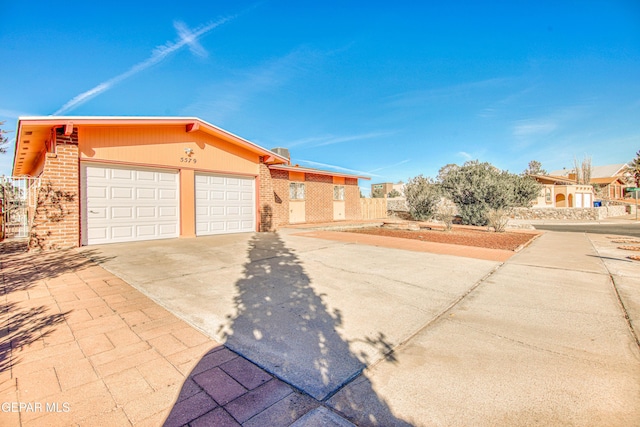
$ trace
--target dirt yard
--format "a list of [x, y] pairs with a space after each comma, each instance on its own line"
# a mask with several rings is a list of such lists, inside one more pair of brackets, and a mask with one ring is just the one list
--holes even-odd
[[369, 228], [345, 230], [345, 232], [413, 239], [431, 242], [470, 246], [514, 251], [519, 247], [527, 243], [537, 235], [532, 233], [510, 232], [505, 232], [497, 233], [479, 229], [459, 228], [455, 227], [452, 231], [448, 232], [438, 229], [422, 229], [418, 231], [401, 230], [376, 227]]

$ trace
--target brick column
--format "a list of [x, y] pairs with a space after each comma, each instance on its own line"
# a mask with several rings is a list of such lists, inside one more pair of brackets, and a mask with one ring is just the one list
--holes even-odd
[[360, 190], [358, 184], [358, 180], [353, 178], [346, 178], [345, 183], [345, 216], [347, 220], [358, 220], [363, 219], [361, 208], [360, 195]]
[[79, 246], [80, 236], [79, 164], [77, 128], [71, 135], [64, 135], [64, 129], [56, 129], [54, 133], [55, 141], [55, 152], [43, 153], [46, 157], [43, 170], [40, 176], [40, 187], [38, 191], [37, 204], [30, 233], [29, 249], [51, 250], [75, 247]]
[[270, 170], [266, 164], [262, 163], [262, 158], [259, 167], [260, 167], [259, 186], [260, 199], [259, 201], [260, 231], [276, 231], [281, 225], [289, 224], [289, 217], [288, 213], [289, 205], [289, 172], [280, 170]]
[[261, 158], [259, 168], [259, 205], [258, 209], [259, 215], [259, 232], [265, 232], [274, 231], [276, 227], [274, 221], [275, 200], [270, 171], [265, 163], [263, 163], [263, 158]]

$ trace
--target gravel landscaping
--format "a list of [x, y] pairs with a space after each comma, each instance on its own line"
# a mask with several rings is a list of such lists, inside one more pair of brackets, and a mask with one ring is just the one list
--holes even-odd
[[537, 236], [536, 234], [517, 232], [507, 232], [497, 233], [481, 229], [460, 228], [456, 227], [451, 231], [448, 232], [440, 229], [422, 229], [418, 231], [408, 230], [391, 229], [378, 227], [346, 230], [345, 232], [367, 234], [392, 237], [405, 238], [431, 242], [470, 246], [515, 251], [522, 246], [527, 244]]

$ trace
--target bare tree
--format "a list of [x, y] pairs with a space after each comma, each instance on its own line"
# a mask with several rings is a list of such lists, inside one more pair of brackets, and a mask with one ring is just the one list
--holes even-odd
[[630, 162], [632, 178], [635, 183], [636, 187], [640, 187], [640, 151], [638, 151], [635, 158]]
[[574, 156], [574, 167], [576, 179], [576, 183], [584, 185], [588, 185], [591, 181], [592, 169], [591, 156], [585, 156], [581, 163]]
[[[7, 151], [8, 139], [5, 135], [10, 132], [3, 129], [0, 129], [0, 154], [5, 154]], [[0, 121], [0, 126], [4, 126], [5, 121]]]

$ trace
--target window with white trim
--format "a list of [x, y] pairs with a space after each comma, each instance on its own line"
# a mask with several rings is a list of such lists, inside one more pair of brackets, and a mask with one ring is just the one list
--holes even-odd
[[345, 187], [341, 185], [337, 185], [335, 186], [334, 187], [334, 200], [342, 201], [345, 200]]
[[304, 200], [305, 198], [305, 183], [291, 182], [290, 185], [289, 192], [290, 200]]

